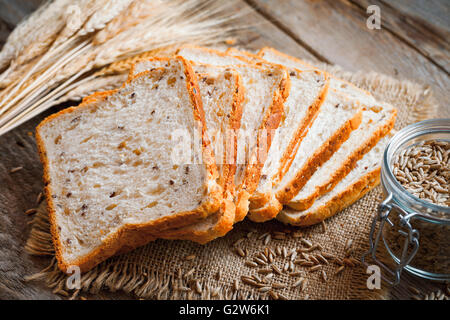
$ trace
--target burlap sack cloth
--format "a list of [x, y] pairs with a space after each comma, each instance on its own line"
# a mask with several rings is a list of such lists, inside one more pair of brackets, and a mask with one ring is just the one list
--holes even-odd
[[[58, 270], [54, 257], [49, 267], [27, 280], [44, 280], [55, 292], [74, 298], [82, 292], [95, 293], [105, 289], [113, 291], [122, 290], [136, 297], [156, 299], [270, 299], [269, 293], [242, 282], [240, 277], [257, 275], [261, 278], [266, 275], [256, 272], [264, 266], [253, 268], [245, 264], [267, 247], [279, 252], [305, 247], [301, 239], [293, 236], [293, 231], [300, 231], [303, 238], [322, 246], [324, 251], [342, 259], [346, 256], [345, 246], [352, 240], [352, 257], [359, 260], [361, 256], [368, 248], [368, 233], [372, 219], [382, 196], [381, 188], [379, 186], [359, 201], [325, 222], [326, 228], [322, 225], [299, 229], [286, 226], [276, 220], [260, 224], [247, 221], [238, 224], [224, 237], [205, 245], [200, 245], [187, 241], [172, 241], [158, 240], [127, 254], [111, 258], [96, 267], [82, 276], [81, 282], [82, 286], [81, 290], [68, 290], [66, 286], [67, 276]], [[328, 264], [323, 265], [327, 280], [325, 281], [321, 270], [314, 272], [308, 272], [308, 268], [295, 265], [295, 272], [299, 271], [301, 275], [293, 276], [283, 270], [280, 275], [275, 273], [267, 282], [285, 285], [287, 287], [272, 290], [280, 294], [278, 298], [297, 299], [381, 299], [388, 297], [388, 288], [383, 284], [381, 290], [368, 290], [366, 283], [368, 276], [363, 265], [347, 266], [340, 273], [336, 274], [339, 264], [330, 260]], [[389, 102], [398, 108], [396, 130], [420, 120], [434, 117], [437, 110], [437, 106], [428, 89], [408, 81], [398, 81], [383, 75], [372, 73], [353, 73], [345, 72], [338, 68], [323, 65], [323, 68], [373, 93], [378, 100]], [[32, 230], [26, 248], [29, 253], [39, 255], [48, 255], [50, 260], [54, 253], [50, 235], [46, 209], [42, 204], [34, 219]], [[274, 258], [273, 264], [282, 271], [290, 259], [281, 254]], [[239, 239], [243, 239], [238, 246], [248, 253], [244, 258], [237, 253], [234, 245]], [[301, 276], [307, 279], [306, 287], [294, 286]], [[271, 233], [271, 239], [266, 245], [267, 237], [266, 233]], [[280, 232], [287, 232], [284, 240], [283, 236]]]

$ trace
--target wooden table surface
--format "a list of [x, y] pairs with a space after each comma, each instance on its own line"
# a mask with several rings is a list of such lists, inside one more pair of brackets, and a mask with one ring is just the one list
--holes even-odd
[[[239, 8], [245, 7], [252, 10], [245, 20], [253, 25], [237, 43], [254, 50], [264, 46], [272, 46], [295, 56], [339, 65], [350, 71], [364, 70], [380, 72], [399, 79], [407, 79], [429, 86], [440, 104], [439, 117], [450, 117], [449, 96], [450, 82], [449, 78], [450, 66], [450, 2], [445, 0], [244, 0]], [[23, 283], [22, 278], [46, 267], [47, 260], [29, 256], [22, 251], [29, 231], [29, 217], [24, 216], [24, 211], [34, 206], [36, 197], [42, 189], [42, 171], [33, 137], [29, 135], [44, 116], [56, 110], [52, 110], [31, 120], [0, 138], [0, 249], [5, 257], [0, 262], [0, 298], [40, 299], [59, 299], [45, 285], [38, 283]], [[0, 0], [0, 48], [16, 24], [25, 16], [37, 8], [43, 0]], [[392, 291], [391, 299], [409, 299], [412, 295], [408, 288], [411, 284], [426, 293], [437, 290], [441, 285], [403, 274], [401, 284]], [[372, 4], [378, 5], [381, 10], [382, 29], [369, 30], [366, 25], [367, 15], [366, 8]], [[112, 294], [105, 293], [96, 298], [128, 298], [120, 293]], [[12, 174], [11, 168], [20, 166], [24, 169]]]

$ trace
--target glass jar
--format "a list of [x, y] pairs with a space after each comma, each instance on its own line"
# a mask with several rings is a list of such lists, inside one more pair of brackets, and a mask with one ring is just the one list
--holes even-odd
[[[379, 206], [377, 215], [374, 219], [370, 233], [370, 250], [363, 256], [363, 262], [367, 264], [366, 259], [368, 255], [383, 269], [382, 278], [392, 285], [399, 284], [401, 272], [405, 270], [420, 277], [440, 281], [450, 281], [450, 207], [437, 205], [418, 198], [407, 191], [394, 176], [393, 171], [394, 157], [405, 149], [422, 141], [435, 140], [450, 142], [450, 119], [432, 119], [413, 124], [399, 131], [391, 140], [385, 150], [382, 161], [381, 176], [381, 181], [385, 198]], [[377, 249], [381, 239], [387, 251], [393, 260], [388, 264], [377, 257]]]

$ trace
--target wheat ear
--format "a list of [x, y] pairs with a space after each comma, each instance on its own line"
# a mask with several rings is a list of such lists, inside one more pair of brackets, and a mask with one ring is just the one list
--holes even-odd
[[[189, 43], [210, 44], [223, 40], [237, 28], [230, 22], [246, 12], [235, 14], [231, 8], [238, 2], [234, 0], [226, 2], [205, 0], [170, 0], [162, 1], [156, 0], [112, 1], [106, 6], [96, 7], [104, 2], [100, 0], [94, 1], [81, 0], [76, 2], [83, 8], [83, 23], [79, 23], [78, 29], [66, 25], [46, 53], [35, 59], [18, 81], [12, 80], [12, 85], [5, 89], [0, 107], [0, 134], [4, 133], [59, 101], [77, 85], [94, 85], [93, 80], [99, 78], [117, 68], [119, 64], [112, 66], [118, 61], [139, 55], [147, 51]], [[132, 20], [134, 11], [142, 7], [152, 8], [151, 12], [140, 14], [137, 22]], [[94, 74], [94, 78], [87, 74]]]
[[[69, 60], [75, 56], [82, 54], [84, 49], [90, 45], [86, 42], [80, 44], [76, 47], [70, 51], [66, 53], [61, 60], [56, 62], [53, 66], [46, 70], [42, 75], [38, 77], [32, 85], [28, 87], [23, 90], [16, 96], [10, 101], [0, 108], [0, 115], [7, 111], [11, 106], [17, 102], [27, 94], [33, 92], [40, 84], [51, 76], [52, 72]], [[23, 84], [33, 73], [37, 68], [40, 64], [38, 62], [23, 78], [4, 99], [4, 101], [8, 101], [10, 97], [20, 89]], [[39, 60], [43, 62], [43, 59]]]
[[45, 52], [63, 27], [65, 22], [63, 18], [64, 12], [71, 1], [69, 0], [58, 0], [54, 1], [49, 1], [36, 11], [26, 20], [15, 28], [8, 38], [0, 54], [0, 71], [9, 65], [8, 77], [0, 76], [0, 80], [3, 83], [8, 81], [8, 79], [15, 80], [14, 75], [15, 68], [20, 67], [25, 67], [32, 60]]

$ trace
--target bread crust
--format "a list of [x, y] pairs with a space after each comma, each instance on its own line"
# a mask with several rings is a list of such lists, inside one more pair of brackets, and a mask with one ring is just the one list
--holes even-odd
[[[308, 67], [312, 69], [321, 71], [323, 71], [318, 68], [300, 59], [289, 55], [279, 51], [271, 47], [264, 47], [258, 51], [257, 55], [261, 57], [263, 57], [264, 53], [268, 51], [273, 53], [274, 54], [285, 58]], [[358, 87], [352, 83], [337, 77], [327, 72], [328, 76], [331, 78], [333, 78], [343, 82], [352, 87], [367, 94], [367, 95], [372, 96], [372, 95], [369, 91], [362, 89]]]
[[[79, 106], [65, 109], [44, 119], [36, 129], [36, 139], [40, 157], [44, 170], [44, 180], [49, 216], [51, 232], [59, 267], [62, 271], [67, 273], [70, 266], [78, 266], [82, 272], [87, 271], [114, 254], [128, 250], [144, 244], [155, 239], [152, 233], [162, 230], [178, 227], [192, 223], [218, 210], [222, 199], [222, 190], [216, 182], [218, 175], [209, 140], [206, 134], [205, 117], [197, 83], [195, 75], [189, 63], [183, 57], [175, 57], [183, 64], [187, 88], [191, 101], [194, 119], [201, 124], [202, 139], [203, 159], [207, 173], [205, 181], [209, 196], [199, 207], [191, 211], [181, 212], [174, 216], [164, 217], [148, 223], [123, 225], [120, 229], [108, 236], [101, 245], [88, 254], [73, 261], [65, 261], [63, 254], [63, 246], [59, 236], [55, 208], [52, 196], [51, 184], [49, 173], [49, 164], [43, 139], [40, 133], [41, 128], [47, 123], [63, 114], [70, 113], [81, 108], [88, 108], [91, 103], [101, 100], [119, 91], [120, 89], [96, 93], [84, 99]], [[150, 70], [138, 74], [125, 82], [122, 87], [123, 88], [136, 78], [151, 75]]]
[[215, 239], [225, 235], [233, 228], [235, 211], [234, 199], [233, 197], [229, 197], [223, 200], [220, 210], [214, 215], [217, 215], [217, 221], [214, 222], [211, 227], [205, 230], [196, 230], [189, 227], [183, 227], [181, 228], [168, 230], [162, 233], [153, 234], [154, 237], [169, 240], [189, 240], [201, 244], [205, 244]]
[[[236, 206], [235, 223], [243, 220], [248, 213], [249, 205], [249, 199], [255, 190], [259, 181], [262, 169], [264, 164], [258, 159], [263, 137], [258, 136], [255, 150], [250, 150], [250, 158], [244, 172], [244, 177], [240, 186], [237, 186], [236, 198], [235, 202]], [[283, 79], [280, 81], [278, 89], [274, 93], [271, 106], [267, 110], [262, 122], [259, 127], [259, 130], [266, 130], [269, 134], [267, 141], [267, 148], [269, 148], [272, 141], [271, 131], [277, 129], [281, 121], [284, 114], [284, 102], [289, 95], [290, 85], [290, 79], [286, 68], [282, 66], [267, 62], [264, 65], [282, 70], [284, 73]], [[223, 52], [208, 48], [196, 46], [186, 46], [182, 48], [192, 48], [200, 50], [222, 57], [232, 57], [243, 62], [242, 65], [251, 65], [259, 68], [263, 68], [260, 63], [256, 63], [250, 59], [247, 59], [241, 56], [236, 56], [229, 52]], [[177, 52], [178, 55], [181, 48]], [[233, 68], [232, 64], [230, 67]]]
[[326, 203], [315, 210], [303, 216], [293, 219], [289, 215], [282, 212], [277, 216], [278, 221], [296, 226], [308, 226], [319, 223], [351, 205], [377, 186], [380, 182], [380, 169], [379, 167], [368, 173], [362, 177], [345, 190], [338, 194]]
[[[176, 51], [177, 56], [181, 50], [184, 49], [190, 49], [188, 48], [200, 50], [215, 55], [225, 58], [230, 57], [236, 58], [238, 60], [242, 61], [242, 65], [248, 64], [252, 64], [252, 61], [251, 61], [240, 56], [235, 56], [226, 52], [224, 52], [210, 48], [200, 46], [192, 45], [184, 45]], [[227, 67], [234, 68], [232, 67], [234, 66], [230, 65]]]
[[262, 122], [259, 128], [259, 132], [267, 132], [267, 136], [262, 136], [258, 134], [257, 141], [257, 148], [252, 152], [249, 163], [246, 168], [243, 181], [237, 193], [235, 221], [236, 222], [242, 221], [246, 216], [249, 210], [249, 199], [257, 187], [260, 179], [265, 160], [259, 157], [262, 145], [267, 147], [269, 151], [273, 138], [273, 134], [278, 127], [284, 115], [284, 103], [289, 95], [291, 84], [289, 75], [286, 68], [279, 65], [266, 63], [283, 71], [283, 76], [279, 84], [278, 89], [274, 92], [271, 105], [266, 113]]
[[315, 171], [319, 167], [333, 155], [336, 150], [348, 139], [352, 131], [358, 128], [362, 120], [362, 109], [361, 109], [350, 119], [325, 142], [306, 163], [301, 170], [297, 172], [294, 178], [283, 189], [278, 191], [276, 194], [277, 199], [283, 204], [288, 203], [306, 183]]
[[305, 210], [311, 207], [315, 201], [318, 198], [334, 188], [350, 171], [354, 169], [358, 161], [376, 145], [380, 139], [389, 133], [395, 124], [396, 113], [397, 115], [396, 109], [393, 109], [387, 121], [383, 123], [383, 125], [379, 126], [369, 139], [364, 142], [365, 143], [352, 152], [351, 156], [346, 159], [346, 160], [337, 171], [333, 172], [327, 183], [316, 188], [315, 192], [301, 201], [292, 201], [287, 204], [290, 208], [297, 210]]
[[300, 59], [290, 55], [286, 54], [271, 47], [263, 47], [258, 51], [257, 55], [263, 58], [264, 52], [265, 52], [269, 51], [274, 53], [274, 54], [293, 61], [304, 65], [309, 67], [313, 69], [317, 69], [316, 67]]
[[[225, 163], [223, 169], [224, 180], [223, 191], [223, 201], [217, 214], [218, 218], [216, 222], [209, 228], [205, 230], [196, 230], [190, 226], [169, 230], [162, 233], [155, 234], [155, 237], [171, 240], [188, 240], [203, 244], [225, 235], [232, 229], [235, 219], [235, 205], [234, 203], [235, 189], [234, 179], [236, 171], [237, 145], [237, 135], [234, 134], [226, 137], [228, 141], [226, 145], [226, 155], [225, 159], [228, 159], [228, 149], [231, 145], [233, 158], [231, 163]], [[234, 76], [236, 85], [233, 96], [232, 111], [228, 126], [234, 132], [240, 128], [241, 119], [243, 111], [243, 103], [245, 95], [245, 90], [239, 73], [235, 72]]]
[[[127, 82], [132, 80], [132, 79], [136, 77], [137, 74], [139, 74], [139, 72], [136, 72], [136, 66], [139, 62], [146, 61], [164, 61], [169, 62], [171, 59], [171, 57], [154, 57], [152, 58], [148, 58], [139, 60], [132, 64], [129, 71], [128, 75]], [[154, 71], [152, 70], [145, 70], [148, 71]]]
[[245, 57], [249, 57], [250, 59], [254, 59], [256, 56], [257, 60], [255, 61], [259, 61], [261, 58], [255, 54], [252, 53], [248, 51], [244, 50], [237, 49], [233, 47], [230, 47], [225, 50], [226, 55], [227, 54], [232, 55], [238, 57], [244, 57], [245, 60]]
[[256, 222], [265, 222], [270, 220], [277, 216], [278, 213], [283, 209], [283, 205], [276, 198], [274, 194], [271, 194], [272, 197], [270, 199], [264, 206], [260, 208], [250, 209], [248, 216], [251, 221]]
[[[280, 160], [280, 167], [274, 178], [273, 183], [279, 182], [291, 165], [297, 151], [303, 139], [306, 135], [310, 127], [319, 113], [319, 111], [328, 93], [329, 83], [328, 77], [326, 77], [326, 84], [319, 94], [318, 98], [314, 102], [313, 104], [308, 107], [308, 111], [304, 122], [300, 124], [293, 136], [293, 138], [284, 152]], [[250, 197], [250, 216], [254, 216], [258, 211], [255, 210], [251, 211], [253, 209], [263, 208], [271, 199], [271, 193], [255, 193]], [[303, 71], [295, 69], [299, 74]]]
[[249, 217], [252, 221], [259, 222], [263, 222], [274, 218], [281, 211], [277, 209], [290, 201], [306, 183], [315, 171], [319, 167], [332, 156], [335, 151], [347, 140], [351, 132], [357, 128], [361, 122], [362, 118], [362, 109], [359, 109], [352, 118], [348, 120], [314, 153], [300, 170], [296, 174], [294, 178], [282, 189], [275, 193], [275, 198], [281, 203], [278, 205], [274, 205], [275, 200], [263, 207], [258, 209], [254, 209]]

